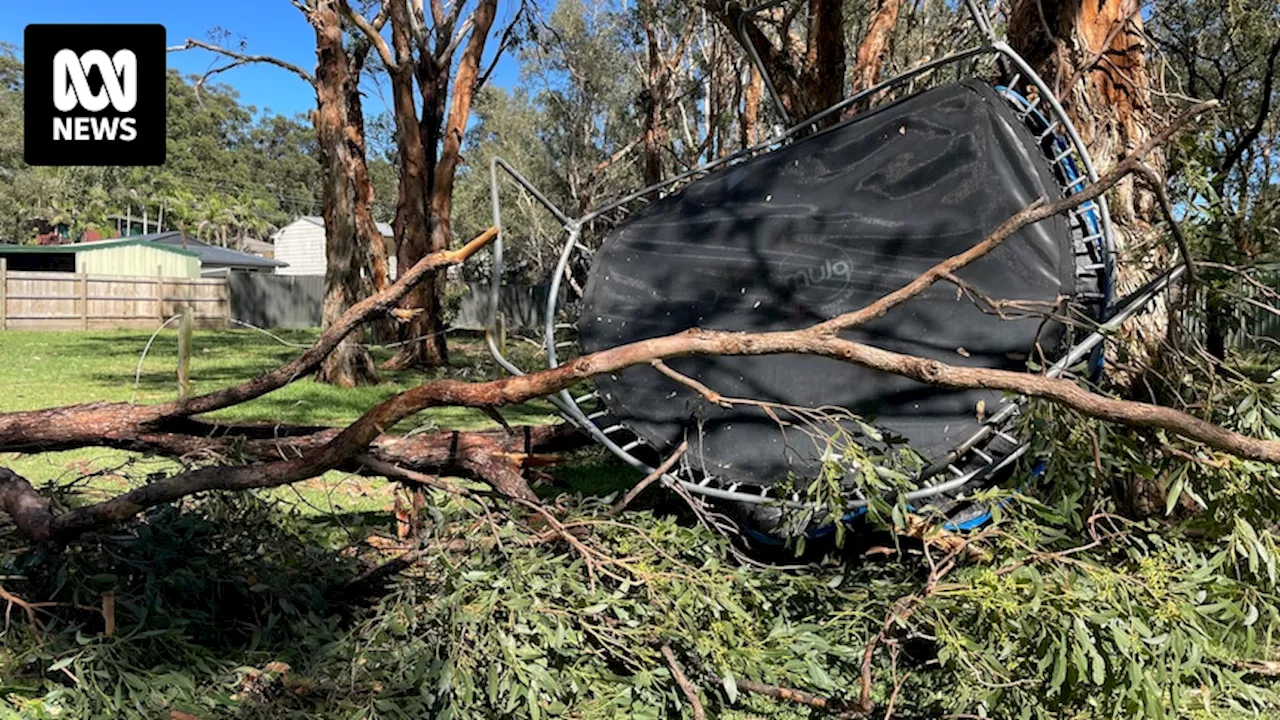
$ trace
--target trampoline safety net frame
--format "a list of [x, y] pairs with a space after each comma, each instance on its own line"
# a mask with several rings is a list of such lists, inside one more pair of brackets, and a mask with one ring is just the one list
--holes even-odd
[[[917, 82], [953, 69], [957, 80], [983, 60], [992, 60], [1012, 78], [1003, 89], [1022, 120], [1037, 112], [1047, 124], [1038, 142], [1056, 133], [1064, 150], [1055, 157], [1048, 157], [1066, 197], [1097, 181], [1097, 170], [1076, 129], [1052, 91], [1023, 58], [996, 35], [988, 19], [973, 0], [966, 0], [966, 6], [983, 39], [983, 43], [920, 65], [855, 94], [811, 116], [779, 130], [763, 142], [683, 172], [663, 181], [608, 202], [571, 218], [506, 160], [495, 156], [490, 163], [492, 222], [499, 230], [493, 248], [486, 344], [494, 360], [507, 372], [520, 376], [527, 372], [506, 357], [497, 340], [500, 289], [504, 268], [500, 183], [504, 175], [556, 219], [566, 234], [547, 296], [544, 344], [548, 369], [560, 366], [558, 348], [573, 344], [556, 338], [562, 283], [570, 271], [571, 261], [578, 255], [593, 252], [579, 241], [587, 224], [627, 214], [627, 205], [666, 195], [711, 172], [782, 147], [822, 121], [866, 101], [884, 97], [890, 91], [915, 92]], [[1016, 397], [991, 414], [977, 431], [916, 477], [916, 488], [903, 496], [910, 503], [939, 497], [962, 500], [966, 486], [1000, 472], [1025, 454], [1030, 446], [1007, 431], [1019, 411]], [[576, 397], [564, 389], [548, 399], [563, 417], [629, 465], [646, 474], [654, 471], [654, 466], [635, 454], [646, 442], [603, 410], [591, 407], [599, 399], [595, 391]], [[1090, 356], [1110, 334], [1176, 280], [1185, 267], [1180, 264], [1128, 297], [1123, 306], [1106, 315], [1113, 301], [1114, 283], [1105, 283], [1101, 300], [1103, 323], [1067, 351], [1045, 374], [1057, 378]], [[820, 511], [802, 500], [798, 492], [788, 497], [774, 497], [769, 489], [695, 473], [687, 467], [663, 474], [661, 481], [704, 497], [756, 505], [765, 504]], [[1100, 248], [1097, 271], [1114, 278], [1115, 251], [1110, 215], [1104, 196], [1069, 211], [1085, 230], [1081, 239]], [[790, 119], [756, 50], [747, 41], [746, 47], [781, 118]], [[983, 446], [998, 437], [1015, 449], [999, 456], [986, 452]], [[1035, 89], [1034, 101], [1006, 92], [1021, 81]], [[845, 501], [848, 509], [866, 508], [870, 500], [856, 496]], [[786, 0], [774, 0], [748, 10], [747, 15], [773, 7]]]

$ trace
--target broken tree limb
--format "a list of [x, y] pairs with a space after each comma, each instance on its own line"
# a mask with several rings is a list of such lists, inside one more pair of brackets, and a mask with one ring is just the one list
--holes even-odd
[[1262, 440], [1239, 434], [1175, 409], [1147, 403], [1114, 399], [1084, 389], [1070, 381], [1011, 371], [949, 365], [939, 361], [892, 352], [839, 338], [821, 324], [803, 330], [750, 334], [695, 329], [582, 356], [562, 366], [530, 374], [477, 383], [442, 380], [418, 386], [384, 400], [325, 442], [294, 458], [253, 465], [200, 468], [138, 488], [98, 504], [78, 508], [52, 518], [45, 527], [29, 529], [55, 539], [69, 537], [95, 527], [122, 521], [147, 508], [208, 490], [242, 490], [275, 486], [307, 479], [350, 462], [398, 421], [430, 407], [499, 407], [549, 395], [588, 378], [660, 359], [694, 355], [717, 356], [745, 356], [798, 353], [828, 357], [948, 389], [994, 389], [1049, 400], [1096, 418], [1137, 427], [1162, 429], [1242, 458], [1280, 463], [1280, 441]]
[[390, 310], [421, 280], [430, 272], [464, 262], [497, 238], [497, 227], [492, 227], [460, 248], [434, 253], [425, 257], [386, 289], [352, 306], [306, 350], [294, 360], [243, 383], [189, 399], [184, 403], [172, 402], [141, 406], [125, 403], [94, 403], [39, 410], [0, 414], [0, 448], [11, 450], [70, 448], [98, 444], [95, 439], [122, 439], [169, 418], [186, 417], [232, 406], [257, 398], [314, 372], [333, 349], [348, 335], [366, 321]]
[[697, 688], [690, 682], [681, 668], [674, 654], [669, 645], [663, 644], [661, 648], [661, 652], [672, 674], [673, 679], [681, 690], [692, 709], [694, 720], [705, 720], [705, 711], [699, 698]]
[[[63, 449], [95, 444], [95, 439], [124, 438], [148, 425], [172, 417], [187, 417], [231, 406], [262, 396], [316, 370], [326, 355], [363, 322], [380, 312], [391, 311], [416, 283], [438, 268], [463, 262], [496, 238], [499, 229], [493, 226], [461, 248], [428, 255], [390, 287], [353, 306], [303, 354], [291, 362], [240, 385], [193, 398], [185, 404], [169, 403], [141, 407], [122, 403], [99, 403], [0, 415], [0, 450]], [[1028, 207], [1008, 219], [984, 240], [967, 251], [942, 261], [903, 287], [862, 308], [824, 322], [819, 326], [832, 333], [873, 321], [931, 287], [935, 283], [992, 251], [1023, 227], [1058, 212], [1064, 212], [1101, 195], [1130, 173], [1138, 171], [1144, 156], [1200, 114], [1217, 106], [1212, 100], [1191, 107], [1096, 182], [1076, 194], [1052, 204]]]
[[[95, 527], [126, 520], [141, 510], [207, 490], [241, 490], [293, 483], [351, 463], [400, 420], [427, 408], [446, 406], [493, 408], [551, 394], [599, 374], [674, 357], [798, 353], [829, 357], [948, 389], [985, 388], [1044, 398], [1101, 419], [1142, 427], [1160, 428], [1244, 458], [1280, 463], [1280, 442], [1259, 440], [1233, 432], [1171, 408], [1113, 399], [1082, 389], [1069, 381], [1009, 371], [954, 366], [932, 360], [896, 353], [839, 338], [838, 331], [875, 318], [920, 293], [943, 277], [985, 255], [1019, 228], [1053, 212], [1060, 212], [1100, 195], [1106, 188], [1137, 168], [1141, 155], [1212, 104], [1196, 105], [1092, 186], [1062, 202], [1030, 208], [1015, 215], [979, 245], [940, 264], [905, 286], [858, 311], [800, 330], [753, 334], [690, 330], [669, 336], [642, 341], [577, 358], [560, 367], [526, 375], [478, 383], [443, 380], [425, 384], [386, 399], [343, 430], [318, 436], [310, 448], [260, 464], [199, 468], [51, 518], [28, 515], [25, 531], [31, 536], [66, 538]], [[337, 344], [345, 321], [348, 331], [383, 304], [431, 269], [426, 259], [389, 289], [351, 308], [341, 321], [297, 360], [245, 384], [194, 399], [170, 415], [180, 416], [224, 407], [281, 386], [320, 361], [314, 355]], [[493, 229], [461, 250], [434, 256], [441, 266], [485, 245]], [[92, 409], [127, 438], [130, 420], [120, 421], [105, 403]], [[500, 474], [511, 470], [504, 460], [490, 458], [484, 471]], [[0, 417], [0, 449], [5, 448], [5, 423], [12, 423], [13, 415]], [[166, 404], [143, 409], [164, 418]], [[45, 411], [53, 414], [82, 412], [84, 407]], [[511, 496], [528, 503], [517, 489]]]

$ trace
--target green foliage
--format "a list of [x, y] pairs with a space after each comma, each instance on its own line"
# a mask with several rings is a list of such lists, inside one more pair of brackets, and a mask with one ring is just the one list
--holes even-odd
[[[856, 700], [864, 647], [892, 611], [899, 619], [873, 661], [873, 697], [882, 707], [899, 678], [898, 713], [907, 718], [962, 713], [1024, 718], [1145, 718], [1273, 712], [1278, 708], [1275, 688], [1240, 662], [1273, 657], [1278, 603], [1267, 568], [1274, 542], [1263, 532], [1242, 529], [1215, 542], [1190, 540], [1164, 524], [1096, 520], [1087, 527], [1097, 541], [1082, 541], [1070, 518], [1024, 495], [1007, 496], [1000, 525], [969, 544], [976, 552], [933, 583], [919, 554], [883, 564], [834, 557], [796, 572], [752, 568], [733, 562], [724, 539], [683, 516], [632, 511], [615, 520], [603, 518], [604, 500], [564, 496], [554, 508], [561, 521], [584, 537], [582, 548], [534, 539], [539, 532], [510, 513], [479, 519], [493, 507], [433, 493], [425, 538], [429, 557], [366, 607], [352, 603], [336, 589], [355, 575], [359, 519], [310, 519], [250, 496], [212, 498], [155, 511], [134, 527], [49, 555], [14, 551], [4, 557], [5, 589], [27, 598], [75, 604], [40, 611], [47, 628], [39, 635], [16, 612], [0, 653], [7, 704], [23, 717], [152, 717], [171, 708], [205, 717], [655, 717], [687, 717], [688, 709], [658, 651], [663, 643], [673, 646], [714, 717], [805, 717], [800, 708], [743, 692], [736, 681], [746, 679]], [[115, 592], [118, 634], [105, 638], [97, 608], [103, 591]], [[941, 549], [919, 547], [938, 561]]]
[[168, 77], [167, 161], [161, 168], [93, 167], [32, 168], [21, 162], [22, 116], [21, 62], [12, 48], [0, 47], [0, 191], [0, 240], [17, 243], [31, 240], [38, 231], [31, 221], [38, 219], [63, 228], [73, 240], [88, 229], [114, 233], [116, 221], [108, 216], [129, 215], [140, 221], [145, 207], [152, 232], [163, 214], [163, 228], [231, 246], [243, 235], [261, 237], [299, 215], [318, 212], [319, 171], [313, 132], [303, 119], [290, 119], [241, 104], [235, 91], [226, 85], [204, 85], [197, 91], [193, 78], [184, 79], [172, 71]]
[[[197, 713], [237, 707], [233, 696], [247, 669], [230, 660], [227, 652], [234, 647], [240, 663], [267, 662], [280, 647], [321, 643], [337, 629], [337, 617], [325, 615], [324, 594], [350, 563], [334, 558], [324, 525], [299, 523], [296, 515], [250, 497], [209, 499], [195, 508], [161, 507], [123, 534], [94, 538], [66, 552], [23, 550], [7, 535], [1, 571], [8, 579], [6, 588], [54, 599], [60, 606], [46, 614], [43, 629], [19, 622], [9, 626], [0, 655], [6, 705], [0, 711], [9, 717], [153, 717], [170, 709]], [[114, 592], [116, 636], [105, 636], [101, 596]]]
[[1074, 552], [1075, 538], [1030, 521], [1007, 524], [995, 547], [996, 555], [1021, 558], [994, 568], [972, 568], [956, 574], [927, 606], [928, 624], [939, 641], [938, 659], [956, 674], [959, 705], [1007, 708], [1006, 717], [1178, 717], [1196, 707], [1221, 707], [1250, 712], [1274, 708], [1277, 698], [1272, 688], [1255, 684], [1235, 667], [1235, 659], [1272, 651], [1271, 639], [1280, 621], [1273, 584], [1234, 578], [1231, 554], [1225, 550], [1207, 551], [1153, 524], [1128, 525], [1116, 520], [1118, 530], [1093, 529], [1110, 536], [1097, 551]]
[[[489, 166], [491, 158], [498, 155], [510, 163], [571, 218], [597, 203], [635, 189], [640, 182], [634, 155], [634, 143], [640, 127], [635, 104], [639, 88], [637, 49], [628, 33], [628, 10], [600, 0], [570, 0], [559, 2], [519, 55], [522, 86], [511, 90], [486, 85], [476, 96], [474, 108], [475, 121], [468, 133], [466, 163], [460, 170], [455, 195], [455, 231], [470, 238], [491, 224]], [[504, 178], [499, 186], [504, 212], [505, 263], [513, 279], [543, 283], [555, 266], [564, 238], [563, 227], [526, 192]], [[484, 264], [472, 264], [466, 272], [485, 273]]]

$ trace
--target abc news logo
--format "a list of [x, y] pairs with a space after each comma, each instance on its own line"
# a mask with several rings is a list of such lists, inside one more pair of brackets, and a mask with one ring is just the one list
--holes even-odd
[[30, 165], [160, 165], [165, 160], [165, 31], [162, 25], [121, 25], [28, 25], [24, 34], [25, 160]]

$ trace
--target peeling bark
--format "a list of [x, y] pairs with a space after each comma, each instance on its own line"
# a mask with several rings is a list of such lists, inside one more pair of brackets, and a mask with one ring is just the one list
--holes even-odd
[[751, 63], [749, 70], [749, 79], [744, 91], [742, 129], [742, 135], [741, 144], [745, 147], [750, 147], [759, 143], [763, 137], [760, 131], [759, 109], [763, 93], [763, 79], [758, 69]]
[[[1138, 0], [1015, 0], [1009, 20], [1009, 42], [1057, 92], [1097, 165], [1108, 167], [1149, 138], [1155, 118]], [[1155, 194], [1145, 191], [1131, 179], [1119, 184], [1109, 197], [1117, 250], [1117, 294], [1122, 296], [1141, 287], [1172, 262], [1173, 255], [1154, 228], [1160, 215]], [[1161, 298], [1154, 309], [1124, 328], [1126, 365], [1142, 367], [1156, 364], [1160, 345], [1169, 331], [1168, 312]], [[1110, 376], [1121, 385], [1131, 386], [1138, 373], [1120, 369]], [[1147, 161], [1159, 174], [1166, 168], [1163, 153], [1157, 150]], [[1139, 256], [1134, 248], [1154, 248]]]
[[901, 0], [875, 0], [867, 30], [855, 53], [854, 77], [850, 94], [859, 92], [875, 85], [880, 77], [884, 62], [889, 50], [889, 40], [897, 20], [901, 6]]
[[[470, 33], [453, 78], [452, 93], [449, 93], [448, 74], [452, 59], [452, 49], [437, 47], [438, 56], [420, 51], [416, 71], [423, 102], [422, 118], [419, 122], [423, 170], [429, 184], [425, 198], [425, 229], [420, 237], [406, 220], [405, 236], [398, 249], [398, 263], [410, 266], [428, 254], [448, 247], [452, 237], [451, 225], [452, 197], [457, 168], [461, 160], [461, 146], [470, 115], [472, 101], [480, 79], [480, 65], [488, 38], [496, 16], [497, 0], [479, 0], [470, 18]], [[390, 369], [440, 366], [448, 363], [442, 300], [445, 292], [445, 275], [432, 272], [407, 298], [404, 305], [409, 314], [401, 337], [409, 342], [384, 366]], [[398, 16], [407, 21], [407, 13], [392, 2], [393, 40]], [[441, 43], [451, 43], [453, 27], [450, 22], [443, 34], [437, 33]], [[410, 118], [397, 101], [397, 124]], [[402, 189], [402, 199], [417, 203], [417, 199]]]
[[[352, 168], [354, 164], [348, 96], [356, 79], [351, 78], [349, 60], [344, 46], [340, 17], [335, 2], [322, 2], [309, 14], [315, 33], [317, 49], [316, 89], [317, 109], [313, 116], [324, 178], [322, 193], [326, 243], [326, 291], [322, 308], [322, 328], [329, 328], [351, 307], [370, 294], [366, 279], [362, 275], [365, 257], [357, 232], [356, 212], [358, 188], [353, 181]], [[371, 357], [361, 344], [363, 331], [358, 327], [325, 357], [316, 380], [344, 387], [378, 383], [379, 378]]]

